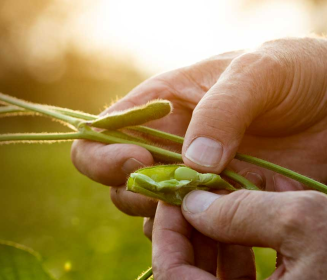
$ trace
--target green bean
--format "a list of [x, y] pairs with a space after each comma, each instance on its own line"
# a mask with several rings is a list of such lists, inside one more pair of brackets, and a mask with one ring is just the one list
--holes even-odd
[[146, 105], [134, 107], [131, 109], [119, 112], [114, 112], [96, 120], [88, 123], [90, 125], [94, 127], [107, 129], [110, 130], [114, 130], [126, 127], [140, 125], [150, 121], [155, 120], [162, 118], [170, 113], [172, 109], [171, 103], [169, 101], [161, 100], [155, 100], [146, 104]]

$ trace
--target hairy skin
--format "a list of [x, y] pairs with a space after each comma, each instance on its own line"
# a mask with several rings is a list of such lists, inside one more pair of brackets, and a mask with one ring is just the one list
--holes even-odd
[[[158, 75], [146, 81], [134, 89], [124, 98], [109, 108], [106, 112], [122, 110], [159, 98], [170, 100], [174, 107], [174, 112], [163, 119], [149, 123], [149, 126], [186, 137], [182, 150], [184, 163], [197, 171], [218, 173], [228, 166], [246, 177], [264, 189], [270, 191], [303, 190], [302, 185], [266, 170], [232, 159], [237, 151], [267, 160], [298, 172], [322, 182], [327, 183], [327, 123], [327, 40], [317, 38], [290, 38], [268, 42], [250, 52], [239, 51], [220, 55], [184, 68]], [[157, 203], [141, 195], [128, 193], [122, 186], [125, 182], [128, 174], [141, 167], [154, 164], [154, 160], [149, 152], [138, 146], [117, 144], [107, 145], [85, 141], [75, 141], [72, 150], [72, 159], [75, 165], [82, 173], [99, 182], [111, 186], [111, 197], [116, 206], [127, 214], [154, 218]], [[221, 143], [221, 156], [216, 165], [204, 166], [186, 156], [186, 151], [197, 137], [205, 137]], [[247, 254], [252, 254], [248, 248], [240, 246], [233, 249], [233, 258]], [[151, 238], [152, 230], [150, 226], [146, 226], [145, 231], [146, 235]], [[201, 251], [200, 242], [193, 241], [197, 253]], [[218, 265], [213, 263], [211, 268], [205, 269], [212, 272]], [[224, 250], [229, 257], [232, 250]], [[206, 238], [200, 235], [195, 240]]]

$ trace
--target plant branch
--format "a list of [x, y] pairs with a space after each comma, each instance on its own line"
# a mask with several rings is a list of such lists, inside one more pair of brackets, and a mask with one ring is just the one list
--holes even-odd
[[42, 141], [66, 141], [78, 139], [82, 139], [83, 138], [83, 134], [79, 132], [74, 132], [72, 133], [36, 133], [8, 134], [0, 134], [0, 142], [23, 142]]
[[137, 279], [138, 280], [145, 280], [149, 279], [152, 275], [153, 274], [152, 267], [151, 267], [148, 269], [140, 275]]
[[[18, 106], [39, 113], [44, 114], [71, 124], [76, 127], [82, 122], [77, 119], [90, 120], [94, 120], [98, 118], [97, 116], [81, 112], [58, 107], [34, 104], [8, 96], [0, 93], [0, 101]], [[87, 135], [83, 135], [86, 139], [98, 141], [105, 143], [121, 143], [138, 145], [147, 149], [157, 158], [166, 162], [182, 162], [182, 158], [180, 154], [169, 151], [152, 145], [147, 143], [142, 143], [135, 140], [122, 139], [111, 135], [104, 135], [96, 132], [89, 129]], [[319, 182], [295, 172], [275, 164], [250, 156], [237, 153], [235, 158], [273, 171], [300, 182], [307, 186], [327, 194], [327, 186]], [[163, 139], [168, 140], [182, 144], [184, 140], [183, 137], [164, 132], [151, 128], [143, 126], [127, 127], [129, 129], [152, 135]], [[0, 107], [0, 113], [22, 113], [25, 111], [19, 108], [15, 109], [13, 105], [6, 107]]]
[[241, 184], [241, 186], [249, 190], [260, 190], [258, 187], [248, 180], [242, 176], [235, 172], [229, 169], [226, 169], [222, 171], [221, 174], [227, 177], [240, 184]]
[[[53, 106], [43, 105], [33, 103], [35, 104], [33, 105], [38, 105], [60, 113], [65, 115], [68, 116], [84, 120], [94, 120], [98, 118], [97, 116], [79, 111], [71, 110], [70, 109]], [[32, 112], [22, 108], [14, 106], [1, 106], [0, 109], [0, 118], [3, 114], [5, 116], [10, 115], [8, 116], [15, 115], [24, 115], [39, 114], [36, 112]]]
[[91, 128], [85, 125], [81, 130], [83, 134], [84, 139], [85, 139], [102, 142], [103, 143], [113, 144], [117, 143], [126, 144], [131, 144], [140, 146], [146, 149], [152, 153], [157, 159], [162, 160], [165, 162], [182, 162], [182, 158], [181, 154], [170, 151], [150, 144], [119, 138], [111, 135], [105, 135], [92, 130]]
[[165, 132], [151, 128], [144, 126], [135, 126], [131, 127], [126, 127], [129, 129], [140, 132], [150, 135], [158, 137], [164, 139], [172, 141], [178, 143], [182, 144], [184, 140], [184, 138], [176, 135]]
[[[266, 161], [258, 158], [238, 153], [237, 153], [235, 157], [236, 159], [250, 163], [273, 171], [295, 180], [309, 187], [317, 190], [327, 194], [327, 187], [326, 185], [315, 180], [283, 167]], [[152, 135], [179, 143], [183, 143], [184, 138], [171, 134], [154, 129], [150, 128]], [[137, 130], [147, 132], [143, 129], [147, 127], [142, 127], [141, 129], [137, 128]], [[243, 178], [236, 178], [239, 180], [247, 179], [241, 176]], [[226, 173], [231, 174], [230, 171]], [[245, 185], [240, 182], [242, 185]], [[228, 177], [227, 175], [224, 176]], [[248, 183], [247, 184], [249, 187]]]
[[29, 112], [28, 112], [23, 109], [19, 108], [15, 106], [1, 106], [0, 109], [0, 116], [7, 115], [13, 115], [26, 112], [27, 113], [31, 113]]
[[64, 115], [58, 112], [52, 110], [42, 105], [30, 103], [4, 94], [0, 93], [0, 100], [8, 104], [14, 105], [31, 111], [39, 113], [58, 119], [71, 125], [76, 128], [77, 128], [81, 121], [75, 118], [71, 117], [67, 115]]
[[327, 186], [315, 180], [288, 169], [264, 160], [254, 157], [238, 153], [237, 153], [235, 157], [236, 159], [250, 163], [273, 171], [295, 180], [307, 186], [327, 194]]

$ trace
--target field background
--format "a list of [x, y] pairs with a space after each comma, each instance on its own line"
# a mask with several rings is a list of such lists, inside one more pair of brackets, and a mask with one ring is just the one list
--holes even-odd
[[[151, 75], [225, 51], [251, 46], [259, 42], [281, 36], [308, 34], [313, 31], [324, 32], [327, 25], [325, 17], [327, 7], [324, 1], [215, 1], [234, 17], [225, 20], [225, 25], [215, 24], [216, 16], [207, 22], [201, 10], [204, 6], [210, 11], [210, 5], [216, 5], [214, 1], [205, 1], [200, 8], [185, 1], [174, 5], [174, 1], [160, 2], [156, 8], [151, 1], [136, 4], [132, 1], [121, 1], [120, 6], [113, 1], [79, 1], [73, 5], [71, 1], [59, 0], [0, 0], [0, 91], [9, 94], [32, 101], [76, 109], [97, 114]], [[76, 172], [70, 160], [70, 142], [56, 144], [0, 145], [0, 239], [13, 241], [31, 247], [43, 256], [45, 267], [59, 280], [77, 280], [134, 279], [140, 271], [151, 265], [151, 244], [142, 234], [142, 218], [127, 216], [116, 209], [110, 201], [109, 188], [96, 183]], [[29, 117], [25, 118], [15, 117], [0, 119], [0, 133], [68, 131], [65, 127], [43, 118]], [[267, 278], [274, 267], [275, 254], [272, 250], [256, 249], [259, 280]], [[159, 11], [166, 12], [173, 11], [171, 18]], [[232, 32], [233, 36], [227, 40], [224, 36]], [[108, 21], [107, 14], [112, 15], [112, 22]], [[197, 28], [196, 22], [204, 25]], [[240, 14], [242, 20], [236, 21]]]

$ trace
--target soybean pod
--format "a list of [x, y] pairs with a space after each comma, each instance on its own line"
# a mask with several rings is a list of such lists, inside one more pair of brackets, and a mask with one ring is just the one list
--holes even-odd
[[115, 130], [126, 127], [140, 125], [150, 121], [156, 120], [162, 118], [167, 115], [172, 111], [172, 107], [170, 102], [165, 100], [154, 100], [142, 106], [137, 106], [127, 110], [118, 112], [114, 112], [96, 120], [91, 122], [86, 122], [91, 126], [104, 129], [111, 130]]
[[161, 200], [174, 205], [181, 205], [182, 201], [186, 194], [193, 190], [197, 190], [222, 189], [232, 191], [237, 190], [217, 174], [207, 173], [203, 174], [199, 173], [192, 169], [182, 165], [159, 165], [157, 166], [143, 168], [131, 174], [127, 183], [127, 190], [135, 192]]

